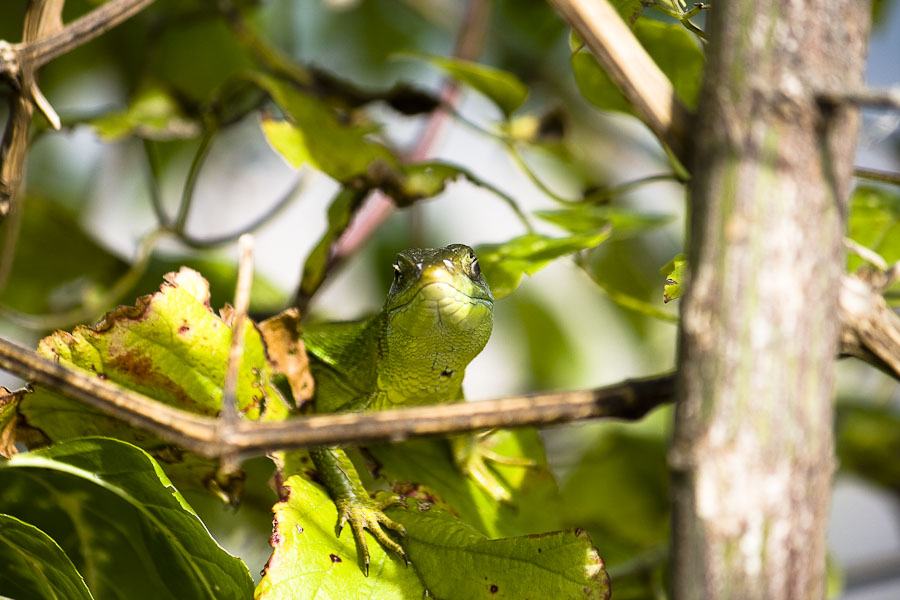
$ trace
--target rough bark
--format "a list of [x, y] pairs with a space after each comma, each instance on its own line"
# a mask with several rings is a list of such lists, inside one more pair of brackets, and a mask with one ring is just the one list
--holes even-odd
[[734, 0], [715, 3], [710, 11], [708, 60], [694, 136], [690, 262], [694, 269], [683, 307], [679, 362], [679, 398], [671, 455], [674, 495], [673, 588], [674, 598], [825, 598], [825, 542], [831, 478], [835, 465], [831, 427], [834, 362], [839, 337], [838, 294], [843, 267], [842, 241], [858, 120], [852, 109], [819, 106], [814, 98], [823, 90], [858, 89], [862, 82], [869, 16], [868, 7], [854, 0]]

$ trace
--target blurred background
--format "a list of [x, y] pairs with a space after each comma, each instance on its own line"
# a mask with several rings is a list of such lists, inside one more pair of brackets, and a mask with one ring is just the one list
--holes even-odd
[[[686, 191], [655, 138], [600, 87], [575, 56], [568, 28], [542, 0], [499, 0], [467, 3], [450, 0], [283, 0], [219, 2], [159, 0], [143, 13], [96, 40], [50, 63], [40, 72], [40, 87], [63, 120], [63, 132], [49, 132], [38, 115], [28, 156], [21, 227], [16, 243], [9, 242], [9, 220], [1, 230], [8, 280], [0, 296], [0, 335], [32, 347], [52, 329], [93, 322], [106, 310], [157, 289], [164, 273], [189, 263], [211, 281], [214, 308], [233, 300], [235, 244], [192, 243], [243, 230], [259, 218], [270, 215], [256, 232], [256, 280], [252, 309], [255, 316], [272, 315], [293, 302], [305, 260], [327, 228], [326, 210], [341, 185], [319, 170], [291, 167], [268, 143], [259, 121], [278, 109], [252, 96], [247, 107], [227, 106], [214, 136], [203, 137], [205, 112], [234, 74], [260, 67], [259, 49], [240, 27], [249, 28], [272, 49], [301, 65], [311, 65], [365, 90], [388, 90], [402, 81], [437, 96], [445, 84], [442, 72], [408, 53], [448, 56], [466, 35], [460, 24], [474, 3], [483, 7], [473, 34], [477, 60], [515, 74], [529, 87], [528, 99], [508, 122], [530, 132], [512, 153], [508, 138], [495, 135], [504, 115], [491, 100], [463, 86], [454, 106], [458, 117], [441, 118], [433, 141], [423, 145], [430, 114], [404, 115], [381, 102], [370, 103], [364, 113], [375, 137], [400, 153], [418, 152], [465, 168], [486, 186], [459, 178], [436, 196], [390, 215], [311, 300], [308, 313], [315, 319], [348, 319], [377, 311], [390, 283], [393, 256], [408, 245], [500, 244], [524, 234], [522, 223], [490, 187], [502, 191], [526, 212], [559, 210], [568, 201], [611, 190], [601, 202], [636, 220], [634, 227], [616, 222], [611, 239], [574, 257], [554, 261], [497, 303], [493, 339], [468, 370], [466, 393], [473, 400], [539, 390], [586, 388], [666, 372], [675, 365], [677, 303], [663, 304], [664, 267], [684, 248]], [[663, 587], [668, 504], [665, 447], [671, 412], [662, 408], [638, 424], [584, 423], [548, 429], [542, 434], [563, 495], [566, 522], [585, 526], [606, 562], [623, 576], [616, 598], [658, 597]], [[845, 583], [844, 599], [900, 598], [900, 396], [895, 381], [871, 368], [848, 360], [840, 363], [838, 436], [842, 470], [836, 478], [830, 536], [835, 578]], [[271, 498], [247, 498], [236, 513], [202, 494], [188, 496], [222, 544], [245, 559], [256, 574], [268, 558]], [[897, 189], [859, 180], [859, 211], [879, 218], [855, 224], [860, 241], [880, 250], [889, 261], [900, 245], [900, 196]], [[900, 86], [900, 2], [876, 1], [866, 83], [874, 87]], [[875, 111], [864, 114], [856, 166], [900, 172], [900, 113]], [[666, 70], [687, 102], [695, 101], [702, 43], [657, 6], [640, 16], [683, 32], [677, 43], [693, 45], [673, 52]], [[156, 240], [143, 268], [128, 269], [149, 247], [145, 237], [159, 226], [159, 210], [175, 216], [188, 188], [193, 193], [183, 235]], [[0, 39], [19, 41], [25, 2], [0, 4]], [[547, 220], [534, 220], [537, 231], [556, 237], [574, 233]], [[66, 21], [100, 3], [72, 0], [66, 3]], [[249, 467], [251, 482], [269, 477], [265, 460]], [[109, 290], [125, 277], [127, 290], [113, 297]], [[13, 377], [3, 373], [0, 384], [18, 385]], [[290, 194], [290, 200], [273, 215], [270, 211]], [[703, 27], [702, 12], [691, 23]]]

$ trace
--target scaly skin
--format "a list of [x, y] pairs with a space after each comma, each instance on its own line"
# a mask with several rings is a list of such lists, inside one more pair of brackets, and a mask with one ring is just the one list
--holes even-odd
[[[311, 361], [310, 365], [317, 387], [315, 402], [317, 412], [380, 410], [389, 408], [461, 401], [465, 368], [487, 343], [492, 327], [493, 296], [481, 273], [474, 252], [467, 246], [455, 244], [440, 249], [409, 249], [400, 253], [394, 266], [395, 279], [382, 310], [366, 321], [319, 325], [308, 328], [303, 336]], [[384, 532], [383, 527], [404, 535], [403, 527], [382, 513], [387, 504], [377, 502], [369, 496], [345, 453], [338, 447], [314, 448], [310, 454], [323, 482], [336, 502], [339, 515], [338, 531], [349, 521], [368, 572], [369, 557], [363, 529], [367, 529], [383, 546], [405, 557], [402, 548]], [[497, 499], [509, 501], [509, 494], [490, 472], [469, 436], [452, 438], [456, 463]]]

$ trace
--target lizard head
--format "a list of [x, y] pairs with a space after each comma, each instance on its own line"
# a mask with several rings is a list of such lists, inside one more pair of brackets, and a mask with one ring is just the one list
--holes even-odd
[[480, 270], [477, 257], [470, 247], [459, 243], [434, 249], [409, 249], [399, 253], [394, 264], [395, 277], [384, 307], [391, 328], [408, 336], [448, 336], [456, 339], [455, 345], [471, 346], [476, 355], [487, 342], [492, 326], [493, 296]]

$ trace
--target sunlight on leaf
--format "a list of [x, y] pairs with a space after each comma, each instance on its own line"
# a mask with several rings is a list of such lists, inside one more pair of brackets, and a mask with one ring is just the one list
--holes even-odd
[[307, 164], [325, 173], [337, 181], [345, 183], [356, 177], [365, 175], [376, 161], [392, 167], [398, 162], [387, 147], [369, 140], [365, 137], [373, 132], [373, 128], [339, 122], [333, 109], [322, 101], [303, 93], [286, 82], [263, 75], [256, 75], [253, 80], [269, 93], [275, 102], [290, 117], [290, 122], [266, 118], [262, 120], [262, 130], [270, 144], [291, 166], [298, 167]]
[[424, 588], [413, 568], [407, 568], [402, 559], [387, 552], [369, 535], [370, 571], [367, 578], [358, 562], [355, 541], [350, 527], [345, 527], [339, 538], [335, 533], [337, 514], [334, 503], [324, 489], [299, 475], [292, 475], [284, 482], [287, 498], [274, 506], [275, 519], [270, 542], [275, 549], [266, 566], [254, 596], [256, 600], [334, 600], [348, 598], [363, 598], [377, 600], [388, 600], [398, 598], [423, 598]]
[[[850, 212], [847, 235], [856, 242], [878, 253], [890, 264], [900, 260], [900, 194], [892, 190], [867, 186], [859, 186], [852, 192], [850, 200]], [[848, 253], [848, 270], [853, 272], [865, 262], [853, 253]]]
[[145, 452], [129, 444], [106, 438], [82, 438], [22, 454], [0, 463], [0, 509], [38, 527], [58, 542], [84, 577], [96, 597], [241, 599], [249, 597], [252, 590], [252, 578], [241, 560], [225, 552], [208, 533], [204, 525], [172, 485], [157, 463]]
[[83, 579], [67, 556], [54, 540], [39, 529], [12, 516], [0, 514], [0, 563], [3, 567], [0, 571], [0, 589], [4, 595], [14, 598], [62, 598], [74, 600], [92, 599], [92, 597]]
[[610, 237], [610, 230], [600, 232], [574, 235], [566, 238], [555, 238], [538, 234], [527, 234], [501, 244], [480, 245], [476, 250], [483, 273], [496, 299], [503, 297], [514, 291], [525, 274], [532, 275], [558, 258], [572, 253], [599, 245]]

